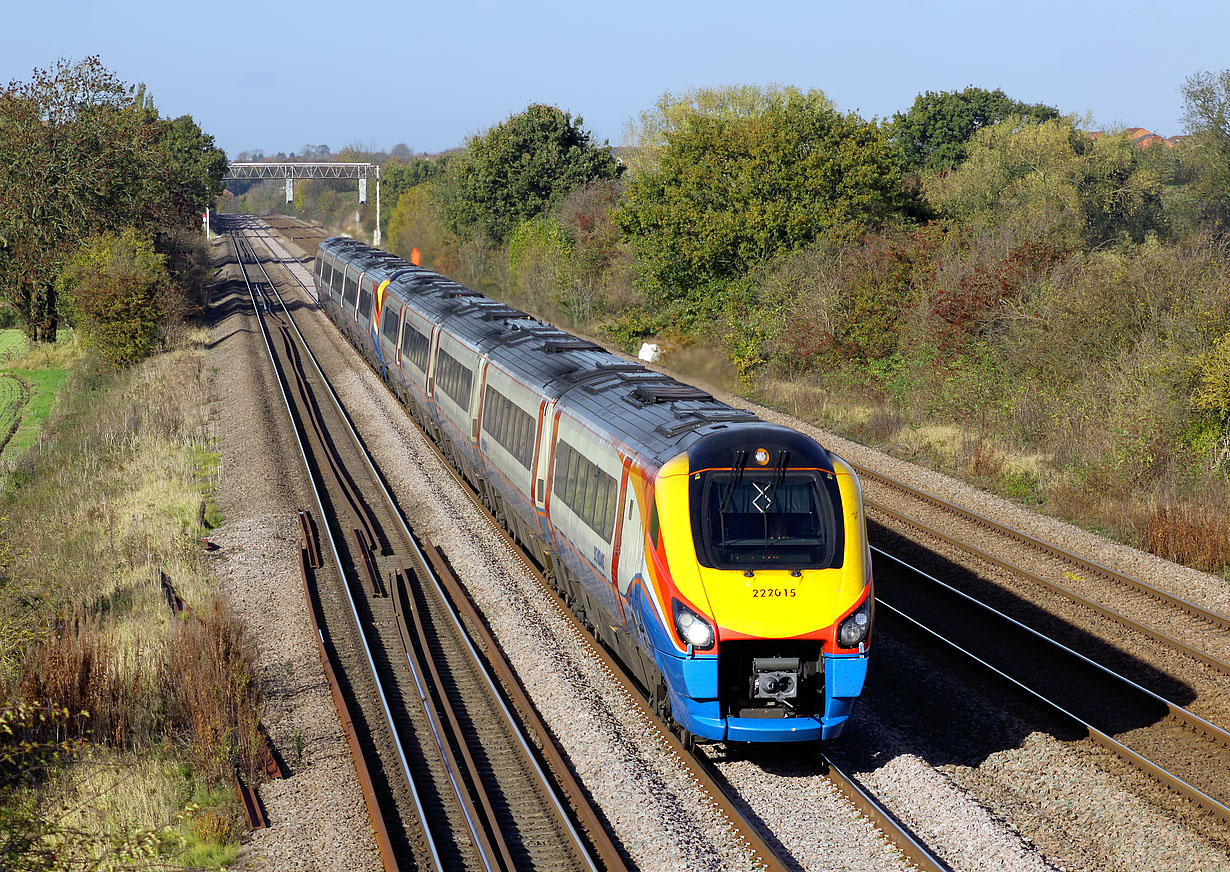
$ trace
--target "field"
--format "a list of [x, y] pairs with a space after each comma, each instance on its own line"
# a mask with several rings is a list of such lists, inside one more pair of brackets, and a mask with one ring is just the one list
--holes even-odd
[[15, 329], [0, 330], [0, 477], [33, 442], [50, 414], [57, 394], [67, 379], [73, 360], [79, 353], [69, 331], [64, 331], [56, 345], [29, 350], [22, 332]]

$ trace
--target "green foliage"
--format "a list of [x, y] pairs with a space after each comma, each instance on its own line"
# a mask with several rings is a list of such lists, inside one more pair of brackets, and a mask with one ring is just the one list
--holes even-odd
[[61, 59], [54, 69], [36, 70], [30, 83], [13, 82], [0, 92], [0, 295], [34, 341], [54, 341], [58, 315], [55, 280], [78, 245], [89, 237], [128, 226], [155, 228], [195, 225], [200, 211], [220, 192], [226, 157], [187, 115], [173, 121], [160, 120], [142, 91], [137, 97], [94, 56], [74, 65]]
[[389, 214], [387, 248], [409, 260], [414, 248], [419, 249], [422, 266], [447, 274], [455, 272], [457, 265], [456, 240], [444, 226], [438, 194], [438, 182], [426, 182], [413, 187], [402, 194]]
[[1230, 229], [1230, 69], [1218, 73], [1198, 72], [1187, 78], [1182, 90], [1185, 102], [1184, 121], [1194, 140], [1193, 145], [1198, 174], [1193, 183], [1197, 193], [1200, 212], [1205, 219], [1224, 229]]
[[449, 228], [459, 236], [480, 235], [495, 243], [502, 243], [520, 221], [543, 215], [570, 191], [596, 179], [613, 179], [620, 171], [607, 146], [595, 147], [579, 116], [574, 122], [571, 115], [551, 106], [535, 104], [469, 141], [466, 153], [449, 163], [444, 212]]
[[1123, 136], [1102, 136], [1095, 140], [1075, 129], [1073, 119], [1063, 118], [1038, 123], [1014, 117], [978, 131], [967, 144], [968, 159], [953, 171], [927, 179], [927, 196], [951, 216], [988, 226], [1010, 226], [1018, 239], [1031, 239], [1073, 248], [1124, 240], [1139, 242], [1163, 226], [1160, 181], [1154, 173], [1141, 167], [1136, 152]]
[[227, 170], [228, 162], [225, 152], [216, 146], [213, 136], [204, 133], [191, 116], [185, 115], [178, 118], [153, 121], [156, 131], [152, 162], [156, 173], [149, 184], [158, 186], [146, 195], [157, 204], [161, 214], [158, 224], [164, 226], [192, 226], [198, 223], [204, 210], [213, 204], [224, 188], [222, 179]]
[[802, 247], [826, 233], [856, 234], [905, 215], [912, 200], [903, 190], [899, 163], [878, 125], [835, 112], [823, 93], [788, 91], [769, 94], [763, 107], [753, 114], [686, 114], [678, 128], [670, 131], [657, 168], [634, 177], [617, 220], [631, 240], [649, 292], [658, 300], [678, 300], [697, 290], [742, 276], [748, 269], [782, 252]]
[[572, 285], [571, 262], [572, 247], [567, 232], [556, 222], [546, 217], [519, 222], [508, 241], [509, 289], [532, 308], [540, 311], [548, 303], [558, 304], [563, 294]]
[[[451, 156], [445, 155], [437, 159], [417, 158], [407, 163], [392, 158], [381, 167], [381, 191], [385, 202], [396, 205], [404, 194], [420, 185], [442, 179], [446, 171]], [[382, 216], [384, 223], [382, 230], [388, 231], [392, 218], [391, 210]]]
[[1191, 396], [1192, 408], [1205, 414], [1196, 420], [1185, 435], [1189, 445], [1200, 454], [1214, 458], [1214, 464], [1223, 465], [1230, 461], [1230, 331], [1217, 341], [1207, 353], [1197, 358], [1194, 372], [1196, 384]]
[[806, 94], [797, 88], [746, 84], [716, 88], [693, 88], [677, 96], [667, 91], [656, 100], [653, 108], [642, 112], [624, 126], [624, 143], [636, 149], [629, 160], [633, 170], [640, 171], [655, 169], [670, 140], [687, 126], [689, 122], [698, 118], [715, 118], [733, 121], [759, 116], [773, 103], [783, 97], [796, 100], [806, 97], [813, 100], [822, 108], [835, 109], [834, 104], [818, 90]]
[[86, 346], [96, 351], [114, 366], [127, 366], [149, 355], [154, 350], [169, 312], [168, 293], [170, 278], [165, 268], [165, 257], [154, 250], [153, 242], [130, 227], [115, 236], [97, 236], [84, 243], [67, 265], [57, 282], [66, 307]]
[[960, 92], [928, 92], [918, 95], [909, 111], [895, 115], [890, 128], [892, 139], [901, 149], [909, 166], [922, 171], [933, 172], [953, 169], [965, 158], [965, 145], [978, 130], [997, 124], [1012, 116], [1042, 122], [1058, 118], [1059, 114], [1055, 108], [1041, 104], [1027, 104], [1010, 99], [1002, 90], [989, 91], [971, 86]]

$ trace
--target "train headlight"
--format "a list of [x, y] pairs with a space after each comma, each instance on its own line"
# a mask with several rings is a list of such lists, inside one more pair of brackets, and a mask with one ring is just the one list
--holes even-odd
[[867, 639], [871, 629], [871, 607], [872, 599], [869, 595], [865, 601], [852, 613], [843, 620], [839, 626], [837, 636], [837, 644], [843, 648], [854, 648]]
[[672, 600], [674, 623], [680, 638], [698, 650], [705, 650], [711, 648], [715, 641], [713, 628], [709, 623], [677, 600]]

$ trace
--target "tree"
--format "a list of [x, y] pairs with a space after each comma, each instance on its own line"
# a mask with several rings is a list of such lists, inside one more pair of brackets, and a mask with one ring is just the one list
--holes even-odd
[[76, 64], [61, 60], [52, 70], [36, 70], [30, 83], [12, 82], [0, 94], [0, 259], [0, 292], [24, 324], [28, 337], [34, 341], [55, 341], [57, 319], [54, 280], [71, 249], [92, 232], [132, 220], [134, 209], [140, 206], [142, 155], [151, 147], [156, 131], [132, 110], [132, 93], [93, 56]]
[[740, 277], [752, 266], [832, 232], [857, 234], [908, 214], [915, 202], [903, 189], [900, 163], [879, 125], [837, 112], [819, 90], [805, 93], [793, 89], [774, 92], [756, 112], [689, 113], [668, 134], [657, 168], [634, 176], [617, 219], [638, 256], [647, 290], [660, 300], [678, 299], [722, 281]]
[[[784, 97], [798, 99], [804, 95], [798, 88], [748, 84], [715, 88], [693, 88], [679, 95], [666, 92], [657, 99], [653, 108], [645, 111], [627, 122], [624, 129], [624, 144], [636, 150], [629, 158], [631, 167], [636, 170], [651, 170], [655, 168], [670, 138], [691, 119], [703, 117], [733, 120], [758, 116], [775, 101]], [[835, 107], [821, 91], [812, 91], [809, 98], [829, 108]]]
[[[391, 159], [382, 166], [381, 171], [382, 196], [386, 202], [396, 205], [402, 196], [412, 188], [442, 177], [447, 169], [449, 156], [443, 156], [438, 159], [415, 158], [407, 162]], [[387, 231], [391, 217], [391, 212], [385, 212], [383, 230]]]
[[165, 257], [154, 250], [153, 240], [130, 227], [115, 235], [102, 235], [91, 238], [78, 249], [61, 274], [58, 284], [63, 297], [62, 304], [87, 345], [115, 366], [125, 366], [143, 359], [153, 351], [171, 310], [169, 294], [170, 278], [165, 268]]
[[1230, 69], [1218, 73], [1198, 72], [1188, 77], [1182, 89], [1185, 102], [1184, 120], [1187, 130], [1192, 134], [1197, 155], [1198, 173], [1193, 183], [1204, 217], [1224, 228], [1230, 228]]
[[951, 216], [992, 226], [1012, 228], [1018, 240], [1031, 240], [1073, 248], [1085, 245], [1090, 247], [1121, 240], [1142, 241], [1150, 233], [1162, 229], [1161, 185], [1155, 173], [1140, 166], [1139, 157], [1124, 135], [1093, 137], [1076, 129], [1072, 118], [1058, 119], [1038, 123], [1015, 117], [977, 132], [967, 145], [968, 159], [951, 172], [928, 180], [927, 196]]
[[451, 230], [463, 237], [478, 233], [497, 244], [502, 242], [519, 222], [544, 214], [571, 190], [595, 179], [613, 179], [621, 172], [607, 145], [595, 146], [580, 117], [573, 121], [572, 116], [554, 107], [536, 104], [467, 142], [467, 151], [450, 163], [444, 199], [445, 215]]
[[226, 154], [216, 146], [213, 136], [204, 133], [191, 116], [185, 115], [173, 120], [155, 119], [155, 153], [151, 155], [153, 188], [147, 199], [158, 206], [164, 224], [193, 224], [207, 207], [213, 204], [224, 188], [222, 180], [228, 165]]
[[419, 249], [421, 266], [445, 273], [455, 272], [457, 264], [455, 255], [456, 241], [446, 230], [442, 221], [437, 196], [436, 183], [429, 182], [414, 186], [399, 197], [394, 208], [389, 211], [387, 244], [390, 250], [407, 259], [411, 257], [413, 250]]
[[908, 165], [918, 170], [934, 172], [952, 169], [965, 158], [965, 145], [978, 130], [1000, 123], [1012, 115], [1038, 122], [1059, 118], [1056, 108], [1040, 104], [1027, 104], [1010, 99], [1002, 90], [989, 91], [971, 86], [960, 92], [928, 92], [918, 95], [909, 112], [896, 114], [891, 125], [891, 134], [894, 141], [902, 150]]

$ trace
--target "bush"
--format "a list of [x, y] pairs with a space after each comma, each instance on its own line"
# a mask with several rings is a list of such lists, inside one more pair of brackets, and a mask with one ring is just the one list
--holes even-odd
[[162, 660], [162, 689], [171, 722], [186, 734], [189, 754], [195, 771], [210, 783], [222, 783], [236, 766], [251, 783], [258, 777], [262, 747], [257, 728], [262, 708], [254, 677], [255, 651], [253, 643], [241, 621], [229, 612], [220, 601], [215, 601], [203, 620], [183, 619], [167, 641]]
[[166, 268], [166, 256], [155, 251], [153, 240], [129, 227], [117, 234], [92, 237], [74, 254], [57, 281], [58, 289], [70, 319], [86, 344], [115, 366], [126, 366], [143, 359], [153, 352], [173, 311], [170, 276]]

